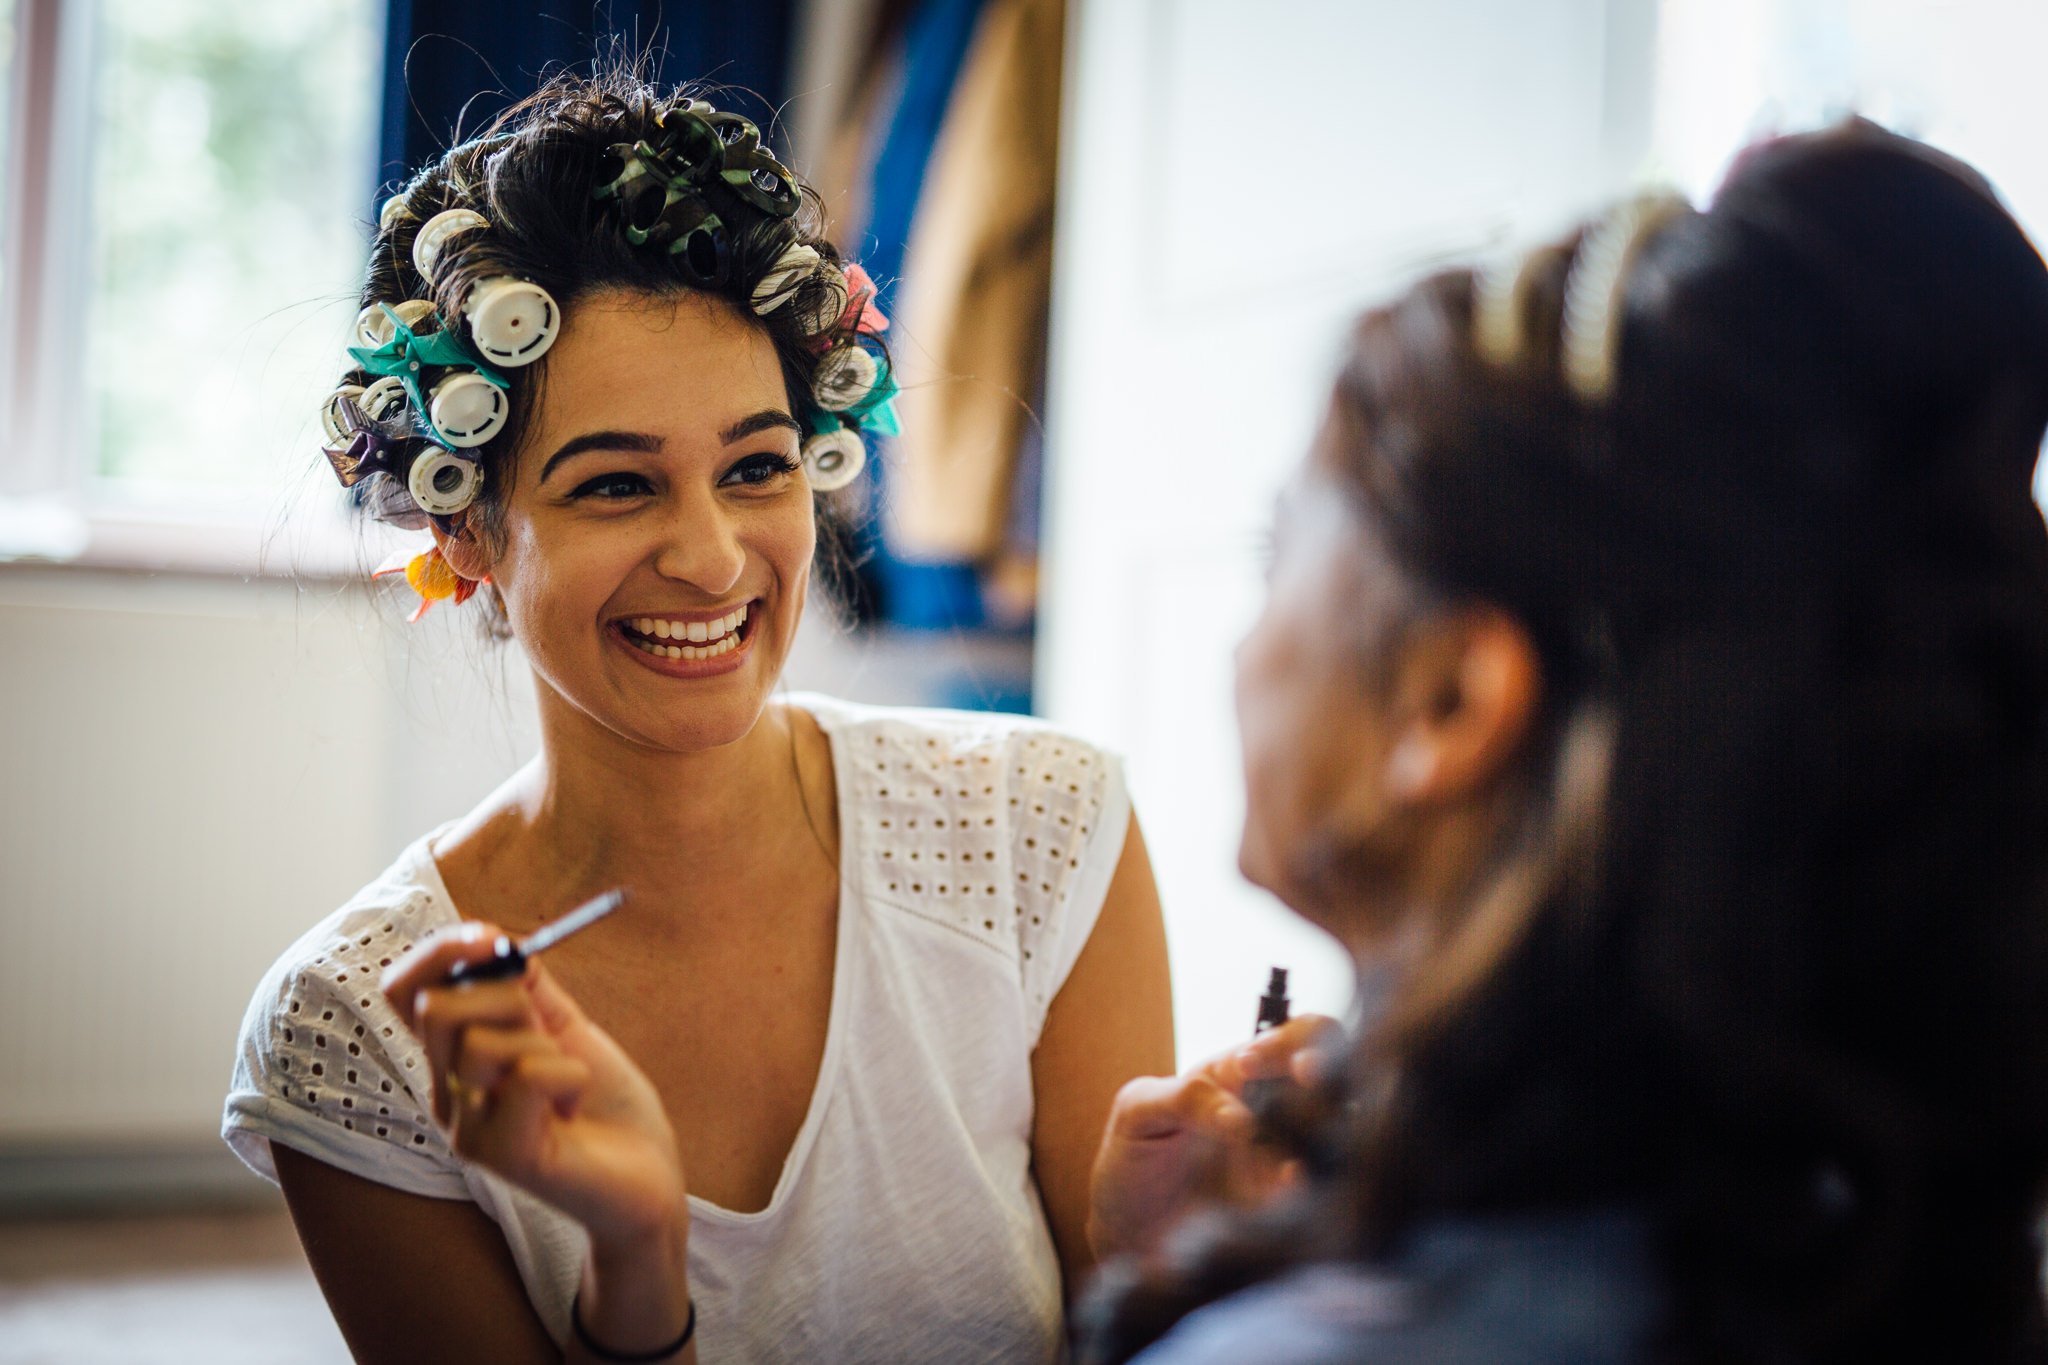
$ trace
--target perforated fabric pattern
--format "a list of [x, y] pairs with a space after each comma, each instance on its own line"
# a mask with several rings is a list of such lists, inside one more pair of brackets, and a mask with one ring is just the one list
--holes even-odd
[[249, 1008], [224, 1125], [224, 1136], [246, 1163], [274, 1181], [267, 1143], [279, 1142], [342, 1167], [418, 1193], [451, 1198], [468, 1197], [459, 1163], [429, 1114], [430, 1084], [423, 1054], [378, 989], [382, 970], [428, 930], [454, 917], [414, 887], [388, 901], [375, 884], [298, 944], [273, 967]]
[[1013, 738], [1011, 810], [1017, 926], [1026, 994], [1040, 1023], [1092, 930], [1121, 853], [1130, 819], [1118, 763], [1096, 747], [1057, 731], [1026, 731]]
[[1130, 812], [1118, 761], [1096, 746], [1029, 718], [943, 711], [874, 711], [809, 696], [802, 701], [825, 725], [841, 727], [856, 770], [841, 777], [850, 798], [841, 820], [859, 820], [865, 889], [871, 899], [960, 933], [1015, 964], [1034, 1040], [1047, 1010], [1093, 927], [1122, 848]]

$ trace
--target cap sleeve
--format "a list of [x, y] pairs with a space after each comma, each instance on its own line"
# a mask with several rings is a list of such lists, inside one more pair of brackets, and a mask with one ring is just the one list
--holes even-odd
[[1037, 728], [1016, 732], [1009, 741], [1010, 828], [1011, 852], [1019, 906], [1020, 966], [1033, 1043], [1049, 1008], [1093, 930], [1120, 859], [1132, 815], [1120, 759], [1106, 751], [1058, 731]]
[[359, 907], [341, 913], [296, 945], [267, 973], [245, 1016], [222, 1130], [228, 1144], [257, 1174], [276, 1181], [269, 1145], [279, 1143], [341, 1169], [410, 1193], [440, 1198], [470, 1198], [460, 1163], [428, 1113], [429, 1075], [423, 1052], [377, 988], [383, 968], [429, 929], [430, 901], [422, 894], [386, 907]]

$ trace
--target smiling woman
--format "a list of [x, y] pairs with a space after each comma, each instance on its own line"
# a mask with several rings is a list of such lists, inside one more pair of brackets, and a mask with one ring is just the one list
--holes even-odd
[[[462, 601], [520, 642], [536, 678], [542, 753], [467, 817], [432, 831], [280, 958], [250, 1003], [224, 1126], [231, 1146], [283, 1189], [330, 1304], [358, 1359], [1053, 1360], [1061, 1351], [1063, 1291], [1090, 1265], [1086, 1188], [1096, 1141], [1118, 1085], [1173, 1062], [1158, 900], [1116, 760], [1081, 740], [1021, 718], [866, 708], [775, 693], [810, 587], [826, 496], [860, 473], [866, 432], [890, 429], [892, 387], [870, 283], [817, 234], [815, 198], [763, 149], [753, 124], [692, 98], [613, 75], [555, 82], [415, 178], [383, 211], [347, 377], [328, 405], [329, 460], [366, 512], [435, 537], [406, 573], [424, 603]], [[615, 885], [631, 904], [510, 978], [451, 986], [448, 973]]]
[[[702, 293], [660, 299], [609, 289], [588, 296], [568, 315], [548, 360], [526, 446], [545, 458], [514, 463], [500, 509], [500, 534], [489, 549], [477, 537], [447, 537], [442, 549], [459, 574], [495, 584], [506, 618], [545, 684], [606, 730], [646, 742], [730, 743], [746, 735], [787, 658], [803, 608], [816, 541], [815, 519], [784, 376], [770, 336], [741, 313]], [[670, 679], [721, 680], [678, 708], [657, 691]]]

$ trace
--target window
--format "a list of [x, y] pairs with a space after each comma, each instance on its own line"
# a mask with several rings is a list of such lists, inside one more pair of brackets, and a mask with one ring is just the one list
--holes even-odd
[[20, 54], [10, 65], [20, 135], [9, 145], [8, 199], [33, 207], [17, 216], [0, 273], [10, 403], [0, 414], [0, 554], [246, 570], [336, 563], [342, 524], [336, 492], [319, 480], [317, 405], [336, 379], [361, 269], [374, 168], [383, 0], [294, 0], [291, 4], [222, 6], [212, 0], [13, 0], [21, 16]]

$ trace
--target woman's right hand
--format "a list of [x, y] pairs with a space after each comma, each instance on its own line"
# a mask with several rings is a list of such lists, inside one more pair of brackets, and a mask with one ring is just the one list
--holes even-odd
[[381, 989], [402, 1020], [420, 1038], [431, 1067], [435, 1114], [457, 1152], [560, 1209], [588, 1229], [595, 1248], [636, 1246], [687, 1227], [686, 1183], [674, 1133], [656, 1088], [616, 1043], [592, 1022], [538, 961], [528, 961], [523, 977], [449, 985], [445, 977], [456, 964], [485, 961], [501, 931], [489, 923], [467, 922], [421, 941], [385, 970]]
[[1295, 1179], [1295, 1164], [1270, 1147], [1256, 1142], [1256, 1122], [1243, 1094], [1250, 1081], [1285, 1079], [1308, 1084], [1316, 1059], [1313, 1053], [1340, 1029], [1335, 1019], [1305, 1014], [1259, 1035], [1250, 1043], [1177, 1077], [1137, 1077], [1117, 1093], [1093, 1171], [1089, 1236], [1097, 1257], [1148, 1252], [1171, 1227], [1196, 1208], [1217, 1205], [1251, 1208], [1270, 1199]]

